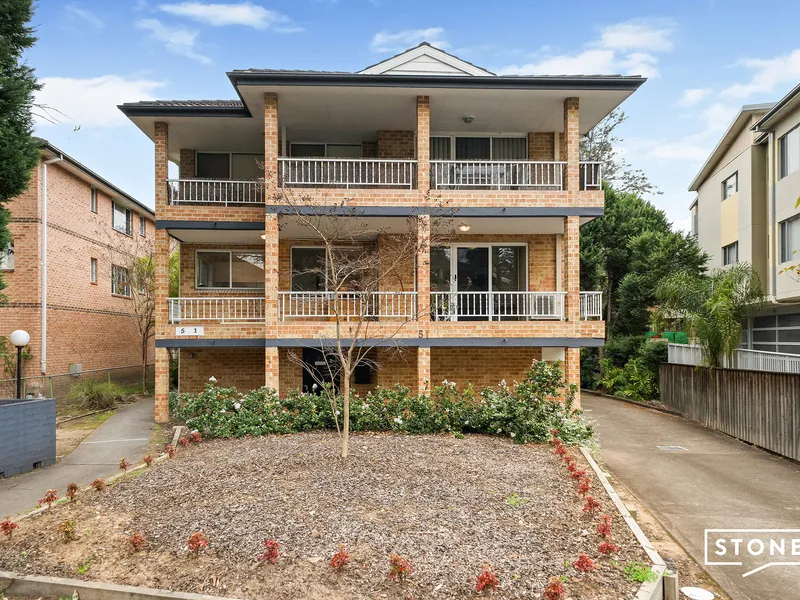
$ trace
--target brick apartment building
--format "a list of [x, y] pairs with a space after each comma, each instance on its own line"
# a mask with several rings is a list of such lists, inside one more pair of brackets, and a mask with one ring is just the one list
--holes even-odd
[[141, 344], [133, 321], [124, 283], [124, 251], [144, 252], [153, 245], [155, 236], [155, 216], [153, 211], [50, 143], [43, 142], [39, 162], [33, 170], [27, 190], [8, 203], [12, 243], [0, 260], [6, 287], [7, 302], [0, 307], [0, 335], [7, 337], [14, 329], [25, 329], [30, 335], [30, 359], [24, 362], [25, 377], [63, 374], [77, 371], [141, 365]]
[[[357, 73], [243, 69], [227, 73], [240, 101], [135, 101], [119, 107], [155, 144], [157, 295], [156, 386], [157, 419], [167, 419], [168, 349], [180, 349], [179, 385], [182, 391], [199, 390], [212, 374], [220, 384], [252, 389], [266, 384], [284, 393], [309, 385], [308, 373], [289, 354], [312, 355], [334, 338], [329, 293], [318, 279], [304, 277], [303, 265], [323, 260], [318, 241], [299, 225], [297, 209], [280, 202], [283, 190], [300, 190], [311, 206], [304, 210], [358, 219], [384, 232], [402, 231], [414, 223], [420, 251], [407, 266], [407, 276], [394, 289], [382, 291], [371, 314], [377, 367], [355, 375], [357, 391], [402, 383], [417, 391], [444, 380], [479, 386], [521, 379], [533, 359], [562, 360], [570, 382], [579, 382], [580, 347], [603, 345], [604, 329], [599, 292], [581, 291], [579, 277], [579, 227], [604, 213], [599, 165], [579, 161], [579, 138], [643, 84], [642, 77], [602, 76], [497, 76], [425, 43]], [[171, 239], [180, 242], [180, 298], [167, 299], [168, 256]], [[456, 238], [444, 245], [431, 247], [429, 233], [445, 215], [457, 224]], [[168, 180], [169, 161], [178, 164], [179, 179]], [[363, 244], [375, 244], [380, 257], [382, 239], [364, 239]], [[400, 330], [391, 341], [381, 328]]]

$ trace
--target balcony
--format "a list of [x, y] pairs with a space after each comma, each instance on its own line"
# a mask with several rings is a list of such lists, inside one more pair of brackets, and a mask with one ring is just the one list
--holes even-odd
[[[442, 190], [528, 190], [563, 191], [565, 184], [566, 162], [496, 161], [433, 160], [431, 164], [431, 188]], [[601, 163], [580, 163], [580, 190], [594, 190], [601, 189]]]
[[334, 158], [278, 158], [280, 186], [296, 188], [301, 187], [322, 188], [345, 188], [415, 189], [417, 160], [352, 159]]
[[580, 168], [580, 190], [602, 190], [602, 165], [598, 162], [581, 162], [579, 166]]
[[264, 321], [264, 297], [183, 297], [167, 299], [168, 307], [169, 323], [176, 324], [189, 322], [206, 321], [218, 323], [235, 323]]
[[499, 292], [482, 292], [459, 291], [455, 292], [431, 292], [431, 319], [436, 321], [505, 320], [564, 320], [564, 301], [566, 294], [562, 292], [529, 292], [521, 291]]
[[168, 201], [170, 205], [206, 205], [243, 206], [264, 205], [264, 185], [262, 181], [241, 181], [197, 179], [171, 179], [166, 181], [168, 189]]
[[602, 292], [580, 292], [580, 315], [582, 320], [602, 320], [603, 314]]
[[329, 319], [337, 317], [341, 320], [357, 320], [363, 318], [370, 320], [393, 319], [412, 320], [416, 318], [416, 292], [397, 292], [391, 291], [366, 294], [362, 292], [341, 292], [337, 294], [330, 292], [315, 292], [279, 292], [279, 307], [281, 320], [292, 319]]

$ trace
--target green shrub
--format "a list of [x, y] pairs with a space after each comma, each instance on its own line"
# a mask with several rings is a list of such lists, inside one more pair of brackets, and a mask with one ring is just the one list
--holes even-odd
[[99, 381], [88, 379], [75, 384], [71, 386], [67, 397], [70, 402], [79, 403], [84, 408], [91, 410], [102, 410], [112, 408], [123, 398], [124, 394], [123, 388], [116, 384], [105, 381]]
[[658, 341], [656, 342], [649, 342], [642, 345], [638, 351], [636, 357], [642, 360], [645, 365], [654, 374], [658, 381], [659, 364], [668, 361], [668, 344], [665, 342]]
[[[391, 431], [412, 434], [427, 434], [449, 432], [460, 435], [464, 432], [506, 435], [518, 443], [545, 442], [552, 438], [551, 430], [557, 429], [562, 440], [568, 443], [578, 443], [592, 438], [592, 428], [581, 417], [582, 411], [574, 409], [575, 386], [562, 392], [567, 386], [560, 366], [536, 361], [523, 381], [510, 386], [502, 382], [497, 390], [486, 388], [477, 393], [470, 387], [458, 392], [454, 383], [445, 381], [434, 387], [430, 395], [412, 395], [408, 387], [379, 388], [362, 397], [353, 394], [350, 404], [351, 431]], [[342, 397], [333, 398], [330, 388], [324, 388], [320, 394], [293, 392], [281, 400], [273, 389], [265, 388], [242, 393], [233, 388], [220, 388], [209, 382], [203, 392], [196, 394], [171, 394], [170, 409], [175, 417], [208, 436], [225, 438], [252, 435], [282, 434], [334, 428], [342, 410]]]
[[580, 353], [581, 365], [580, 363], [581, 388], [592, 390], [597, 389], [600, 383], [600, 363], [597, 348], [581, 348]]
[[604, 349], [604, 358], [609, 359], [613, 366], [621, 368], [625, 366], [631, 359], [636, 357], [640, 349], [646, 342], [646, 336], [616, 336], [609, 339], [606, 343]]

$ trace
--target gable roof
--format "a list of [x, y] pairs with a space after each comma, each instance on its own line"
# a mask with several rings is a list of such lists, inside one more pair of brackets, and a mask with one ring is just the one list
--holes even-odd
[[757, 122], [753, 125], [752, 130], [756, 132], [764, 132], [769, 131], [776, 122], [781, 119], [782, 114], [791, 109], [800, 103], [800, 83], [786, 95], [773, 105], [771, 109]]
[[358, 72], [358, 74], [371, 75], [383, 74], [402, 75], [449, 75], [494, 76], [495, 74], [489, 71], [433, 46], [427, 42], [423, 42], [417, 46], [406, 50], [394, 56], [372, 65]]

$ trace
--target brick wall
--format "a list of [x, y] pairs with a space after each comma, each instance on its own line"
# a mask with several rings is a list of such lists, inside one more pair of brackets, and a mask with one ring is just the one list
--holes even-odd
[[216, 377], [218, 386], [227, 387], [235, 387], [243, 392], [262, 387], [265, 379], [264, 366], [265, 348], [196, 348], [196, 349], [180, 349], [179, 388], [182, 393], [193, 393], [202, 391], [211, 376]]
[[377, 145], [379, 159], [413, 159], [415, 156], [415, 131], [389, 130], [385, 131], [379, 131]]
[[513, 381], [520, 381], [529, 369], [533, 360], [541, 360], [541, 348], [524, 347], [512, 348], [449, 348], [433, 347], [431, 351], [431, 381], [433, 386], [439, 385], [444, 379], [456, 382], [458, 389], [462, 389], [470, 382], [476, 390], [485, 387], [496, 387], [501, 380], [505, 379], [510, 386]]
[[179, 176], [180, 179], [194, 179], [196, 176], [196, 170], [195, 163], [196, 157], [194, 149], [180, 149]]
[[555, 134], [551, 132], [528, 133], [529, 151], [529, 160], [534, 161], [553, 161], [555, 154]]

